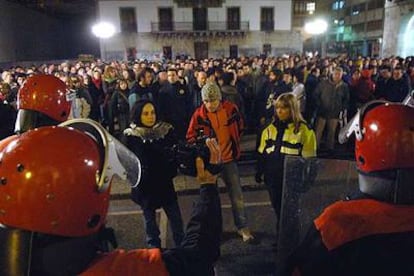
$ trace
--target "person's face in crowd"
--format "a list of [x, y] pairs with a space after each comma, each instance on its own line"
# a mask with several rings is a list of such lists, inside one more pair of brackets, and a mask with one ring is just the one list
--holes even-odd
[[398, 80], [402, 78], [403, 74], [402, 69], [400, 68], [396, 69], [398, 68], [395, 68], [392, 73], [392, 76], [394, 80]]
[[318, 77], [320, 76], [320, 70], [318, 67], [314, 73], [315, 76]]
[[129, 72], [127, 70], [123, 70], [122, 73], [122, 77], [125, 79], [129, 79]]
[[120, 80], [119, 86], [121, 91], [124, 91], [128, 89], [128, 86], [127, 81], [123, 80], [121, 82]]
[[197, 75], [197, 81], [198, 85], [200, 88], [204, 86], [205, 85], [207, 80], [207, 76], [205, 72], [199, 72]]
[[6, 71], [2, 74], [3, 81], [6, 83], [10, 84], [12, 80], [12, 76], [10, 72]]
[[353, 72], [352, 77], [353, 80], [359, 80], [361, 75], [360, 71], [358, 70], [357, 70]]
[[21, 76], [17, 77], [17, 81], [16, 79], [18, 85], [21, 86], [22, 86], [22, 85], [25, 80], [25, 78]]
[[208, 63], [207, 62], [203, 62], [202, 65], [203, 70], [206, 71], [207, 71], [208, 67]]
[[399, 62], [399, 60], [397, 59], [393, 59], [391, 65], [392, 63], [392, 68], [394, 68]]
[[153, 77], [151, 73], [150, 72], [146, 72], [144, 76], [144, 83], [147, 87], [148, 86], [152, 84]]
[[168, 77], [167, 72], [163, 71], [161, 71], [160, 73], [159, 71], [158, 78], [160, 83], [164, 83], [168, 81]]
[[137, 72], [140, 70], [140, 65], [136, 63], [133, 65], [133, 69], [136, 73]]
[[283, 74], [283, 81], [287, 84], [291, 83], [292, 79], [292, 76], [289, 74]]
[[73, 66], [70, 68], [70, 73], [72, 74], [76, 74], [77, 68]]
[[338, 70], [334, 70], [332, 74], [332, 79], [334, 83], [338, 83], [340, 82], [342, 78], [343, 72]]
[[178, 80], [177, 72], [173, 71], [169, 71], [167, 72], [168, 82], [172, 84], [173, 84], [177, 82]]
[[277, 81], [277, 77], [275, 73], [272, 71], [270, 71], [269, 76], [269, 81], [274, 83], [275, 82]]
[[154, 104], [148, 103], [146, 104], [145, 104], [142, 110], [140, 120], [141, 118], [141, 123], [146, 127], [152, 127], [155, 125], [156, 121], [156, 116]]
[[62, 71], [65, 73], [68, 73], [69, 71], [69, 66], [66, 65], [62, 67]]
[[184, 70], [182, 69], [180, 69], [177, 71], [178, 77], [183, 78], [184, 76]]
[[86, 74], [86, 72], [84, 68], [82, 68], [84, 67], [80, 68], [77, 70], [77, 74], [81, 76], [85, 76]]
[[109, 70], [109, 75], [111, 78], [115, 78], [116, 77], [116, 73], [115, 69], [111, 69], [113, 70]]
[[244, 77], [245, 73], [244, 73], [243, 69], [238, 69], [237, 71], [237, 75], [238, 79], [240, 79]]
[[217, 111], [220, 104], [220, 101], [218, 100], [203, 100], [203, 102], [208, 112], [213, 113]]
[[101, 77], [101, 73], [100, 72], [95, 70], [93, 73], [93, 78], [96, 79], [100, 79]]
[[283, 103], [279, 103], [275, 105], [276, 112], [276, 116], [277, 116], [279, 120], [284, 121], [289, 120], [291, 117], [291, 111], [288, 106], [281, 104]]
[[243, 68], [244, 74], [246, 74], [246, 75], [250, 74], [251, 70], [250, 66], [246, 65], [244, 65]]
[[380, 74], [382, 78], [383, 76], [383, 78], [387, 79], [391, 77], [391, 72], [387, 69], [384, 69], [380, 70]]

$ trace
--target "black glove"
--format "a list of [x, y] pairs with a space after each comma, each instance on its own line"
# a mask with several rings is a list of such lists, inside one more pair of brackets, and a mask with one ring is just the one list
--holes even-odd
[[258, 173], [255, 174], [255, 180], [257, 183], [261, 183], [262, 181], [262, 174], [258, 172]]

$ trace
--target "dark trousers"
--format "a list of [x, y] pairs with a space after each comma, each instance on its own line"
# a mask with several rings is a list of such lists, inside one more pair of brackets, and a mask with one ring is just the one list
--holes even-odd
[[281, 168], [277, 168], [273, 169], [271, 173], [267, 172], [264, 173], [264, 182], [266, 186], [269, 193], [271, 203], [277, 217], [277, 230], [280, 223], [281, 217], [282, 192], [283, 186], [283, 167], [279, 167]]
[[[169, 204], [162, 207], [166, 214], [168, 218], [171, 228], [173, 236], [174, 241], [176, 246], [180, 245], [183, 239], [184, 235], [183, 226], [183, 222], [180, 211], [179, 206], [176, 200]], [[152, 208], [144, 208], [143, 211], [145, 223], [146, 236], [147, 236], [146, 240], [149, 247], [154, 248], [161, 248], [161, 241], [159, 236], [160, 234], [159, 228], [157, 224], [156, 217], [156, 209]]]

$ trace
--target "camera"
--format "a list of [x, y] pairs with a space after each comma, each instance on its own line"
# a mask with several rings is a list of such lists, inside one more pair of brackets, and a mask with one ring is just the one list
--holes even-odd
[[182, 174], [195, 177], [197, 175], [196, 164], [196, 158], [199, 157], [203, 160], [206, 170], [213, 174], [218, 174], [221, 170], [223, 166], [215, 164], [210, 164], [210, 153], [209, 149], [206, 144], [206, 140], [211, 137], [205, 136], [199, 133], [196, 139], [196, 143], [179, 143], [175, 149], [175, 154], [178, 165], [178, 169]]

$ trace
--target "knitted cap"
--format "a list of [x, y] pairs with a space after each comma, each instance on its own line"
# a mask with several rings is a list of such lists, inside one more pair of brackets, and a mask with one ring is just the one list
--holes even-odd
[[217, 100], [221, 101], [222, 97], [221, 92], [219, 86], [214, 83], [208, 82], [210, 83], [206, 83], [202, 88], [201, 92], [202, 96], [202, 100], [212, 101]]

